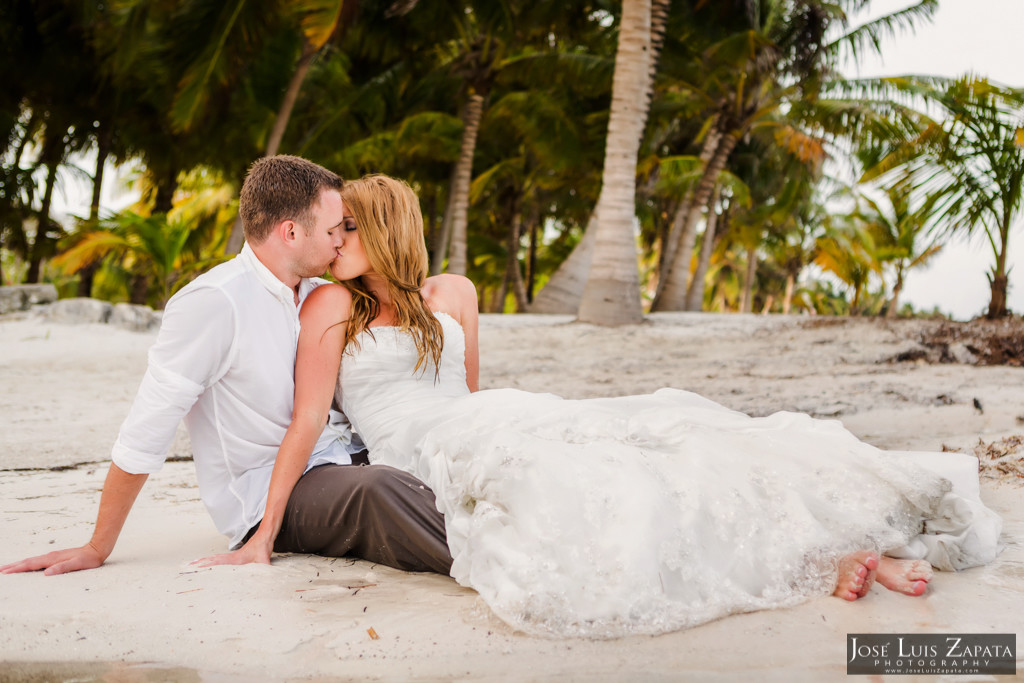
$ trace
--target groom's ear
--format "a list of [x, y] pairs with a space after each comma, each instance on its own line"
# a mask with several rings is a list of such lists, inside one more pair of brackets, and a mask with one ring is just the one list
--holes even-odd
[[293, 220], [287, 219], [280, 222], [274, 227], [274, 234], [280, 239], [282, 243], [293, 247], [300, 235], [302, 228]]

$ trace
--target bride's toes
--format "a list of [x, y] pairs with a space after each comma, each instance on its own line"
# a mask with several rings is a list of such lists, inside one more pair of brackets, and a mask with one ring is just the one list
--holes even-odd
[[927, 582], [931, 580], [933, 576], [933, 571], [932, 567], [928, 562], [919, 560], [911, 561], [905, 572], [906, 578], [912, 581], [916, 581]]
[[866, 596], [874, 584], [876, 577], [876, 571], [869, 571], [867, 576], [864, 579], [862, 586], [857, 592], [858, 598]]
[[880, 562], [877, 574], [877, 581], [890, 590], [913, 596], [920, 596], [926, 591], [928, 582], [932, 577], [932, 567], [928, 562], [920, 560], [898, 560], [893, 558], [883, 557]]
[[874, 583], [878, 559], [876, 555], [868, 551], [862, 551], [841, 558], [839, 562], [837, 583], [833, 595], [848, 601], [853, 601], [866, 595]]

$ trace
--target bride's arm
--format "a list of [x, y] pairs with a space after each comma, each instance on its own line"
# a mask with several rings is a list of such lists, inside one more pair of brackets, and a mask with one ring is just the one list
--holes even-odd
[[478, 325], [479, 317], [477, 296], [475, 286], [469, 279], [459, 276], [451, 276], [450, 283], [451, 294], [456, 303], [459, 322], [464, 332], [466, 349], [465, 354], [465, 360], [467, 384], [471, 392], [476, 392], [479, 388], [479, 364]]
[[222, 564], [269, 563], [276, 537], [280, 530], [286, 505], [296, 483], [303, 473], [311, 453], [327, 422], [338, 376], [346, 329], [351, 306], [351, 294], [343, 287], [331, 284], [318, 287], [306, 299], [300, 315], [301, 327], [297, 351], [293, 416], [277, 455], [272, 473], [264, 516], [256, 533], [240, 548], [235, 551], [198, 560], [195, 564], [202, 566]]

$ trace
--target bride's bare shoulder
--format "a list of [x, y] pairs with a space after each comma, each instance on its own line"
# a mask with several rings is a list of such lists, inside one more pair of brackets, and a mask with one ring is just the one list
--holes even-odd
[[303, 323], [314, 320], [319, 320], [333, 324], [336, 320], [347, 319], [352, 303], [352, 296], [350, 291], [341, 285], [333, 283], [327, 283], [319, 286], [310, 293], [303, 302], [300, 317]]
[[468, 305], [476, 306], [477, 296], [475, 286], [472, 281], [462, 275], [448, 274], [441, 274], [427, 278], [423, 287], [422, 294], [434, 311], [442, 311], [451, 308], [458, 310]]

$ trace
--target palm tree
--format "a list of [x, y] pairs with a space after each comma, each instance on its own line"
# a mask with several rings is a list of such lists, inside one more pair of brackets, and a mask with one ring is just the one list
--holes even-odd
[[470, 199], [475, 206], [488, 211], [493, 225], [507, 227], [504, 270], [497, 300], [504, 310], [505, 293], [510, 287], [515, 297], [517, 311], [527, 310], [530, 295], [518, 258], [523, 236], [529, 236], [532, 267], [528, 262], [528, 275], [536, 276], [537, 233], [540, 226], [542, 213], [575, 189], [584, 154], [579, 126], [572, 116], [571, 102], [564, 92], [516, 89], [505, 93], [491, 106], [482, 125], [486, 140], [479, 155], [484, 164], [492, 164], [477, 175], [471, 186]]
[[881, 273], [882, 268], [875, 240], [857, 215], [853, 215], [830, 217], [826, 224], [826, 233], [816, 240], [817, 255], [814, 263], [824, 270], [831, 273], [850, 288], [850, 314], [857, 315], [862, 313], [866, 293], [872, 275]]
[[[582, 237], [546, 284], [529, 308], [530, 312], [547, 313], [577, 313], [589, 278], [598, 228], [596, 207], [585, 226]], [[645, 127], [650, 110], [654, 83], [669, 16], [669, 0], [652, 0], [650, 12], [650, 39], [646, 96], [643, 101], [644, 105], [639, 127], [642, 132]]]
[[931, 207], [944, 223], [947, 233], [962, 231], [972, 234], [981, 228], [993, 252], [994, 264], [989, 274], [990, 298], [987, 317], [998, 318], [1008, 314], [1006, 299], [1008, 283], [1007, 254], [1012, 227], [1024, 208], [1024, 99], [1024, 90], [998, 86], [983, 78], [968, 75], [953, 81], [919, 78], [886, 79], [888, 84], [940, 107], [946, 118], [938, 121], [928, 120], [918, 134], [897, 145], [893, 151], [864, 176], [869, 180], [894, 172], [902, 172], [913, 178], [915, 190], [938, 198]]
[[[101, 228], [83, 236], [76, 245], [53, 259], [53, 265], [73, 274], [82, 268], [110, 257], [115, 258], [132, 277], [129, 290], [130, 301], [137, 304], [154, 303], [157, 308], [161, 308], [177, 288], [187, 283], [182, 277], [187, 270], [183, 266], [182, 257], [186, 243], [192, 230], [192, 224], [182, 220], [169, 222], [165, 214], [142, 216], [126, 210], [103, 223]], [[155, 286], [154, 299], [150, 299], [150, 289]]]
[[[537, 65], [551, 66], [556, 59], [578, 65], [580, 55], [565, 45], [581, 32], [593, 30], [588, 19], [581, 28], [574, 25], [587, 16], [588, 3], [538, 3], [527, 0], [472, 0], [455, 4], [449, 14], [453, 35], [443, 48], [449, 57], [439, 68], [462, 84], [459, 91], [460, 114], [464, 123], [459, 159], [452, 170], [450, 191], [442, 231], [434, 246], [431, 269], [435, 273], [442, 271], [447, 257], [447, 272], [465, 274], [468, 265], [467, 241], [469, 194], [480, 123], [492, 101], [494, 91], [509, 72], [521, 75], [532, 74], [535, 83], [550, 82], [553, 72], [540, 73]], [[566, 14], [578, 17], [567, 23]], [[557, 69], [564, 70], [565, 64], [555, 64]]]
[[776, 0], [769, 2], [744, 2], [748, 26], [709, 46], [699, 57], [703, 67], [690, 82], [680, 81], [696, 98], [707, 101], [706, 117], [719, 133], [705, 138], [705, 173], [689, 200], [681, 203], [688, 216], [674, 220], [681, 227], [670, 236], [671, 244], [662, 248], [673, 256], [665, 262], [652, 310], [679, 310], [684, 307], [696, 224], [716, 181], [738, 141], [766, 127], [778, 137], [780, 125], [790, 145], [796, 138], [812, 141], [815, 136], [793, 128], [806, 103], [816, 104], [822, 82], [844, 49], [855, 53], [867, 46], [880, 50], [880, 36], [913, 26], [914, 21], [929, 18], [937, 7], [937, 0], [925, 0], [846, 32], [847, 16], [868, 4], [863, 0], [835, 3], [817, 2], [795, 3]]
[[[210, 101], [216, 90], [240, 81], [254, 54], [281, 31], [281, 24], [293, 26], [299, 38], [300, 46], [263, 150], [265, 156], [277, 154], [301, 89], [314, 59], [337, 31], [342, 21], [343, 0], [302, 0], [281, 5], [276, 16], [265, 5], [249, 3], [244, 0], [235, 0], [227, 3], [192, 2], [189, 7], [195, 17], [208, 17], [211, 28], [202, 49], [187, 66], [178, 84], [169, 118], [177, 131], [193, 131], [200, 116], [210, 105]], [[242, 246], [243, 238], [241, 223], [236, 220], [226, 247], [227, 253], [237, 253]], [[205, 26], [201, 23], [197, 28], [204, 30]]]
[[878, 260], [884, 265], [892, 264], [894, 279], [891, 297], [887, 305], [886, 317], [895, 317], [899, 308], [899, 300], [908, 270], [924, 265], [943, 248], [938, 241], [942, 236], [931, 229], [935, 214], [935, 207], [942, 196], [937, 194], [926, 197], [917, 207], [913, 207], [913, 188], [909, 179], [905, 178], [882, 190], [878, 200], [866, 194], [857, 198], [858, 204], [855, 213], [864, 224], [875, 242]]
[[152, 200], [145, 200], [103, 221], [83, 220], [82, 225], [87, 229], [70, 236], [62, 253], [52, 260], [52, 264], [70, 275], [98, 266], [98, 273], [105, 281], [107, 290], [111, 290], [111, 281], [119, 281], [131, 303], [146, 303], [161, 309], [171, 295], [191, 280], [195, 275], [225, 259], [223, 252], [229, 229], [237, 214], [236, 188], [215, 171], [199, 167], [182, 176], [175, 205], [170, 213], [150, 213]]
[[633, 231], [635, 213], [636, 167], [640, 143], [646, 121], [647, 99], [650, 89], [651, 0], [625, 0], [621, 19], [603, 172], [601, 194], [597, 205], [593, 255], [578, 314], [579, 321], [608, 325], [637, 323], [643, 319], [639, 290], [636, 244]]

